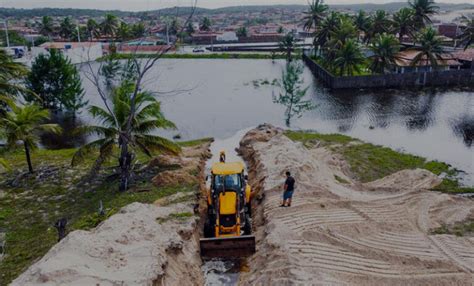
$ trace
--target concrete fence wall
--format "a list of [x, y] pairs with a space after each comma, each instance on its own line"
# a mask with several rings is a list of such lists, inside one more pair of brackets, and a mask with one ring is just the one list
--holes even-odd
[[334, 76], [306, 55], [303, 55], [303, 59], [305, 63], [315, 76], [329, 87], [335, 89], [360, 88], [367, 88], [386, 87], [397, 88], [419, 86], [440, 86], [459, 85], [464, 86], [474, 84], [474, 66], [470, 69], [443, 71], [438, 71], [418, 73], [391, 74], [381, 75], [355, 76], [344, 76], [338, 77]]

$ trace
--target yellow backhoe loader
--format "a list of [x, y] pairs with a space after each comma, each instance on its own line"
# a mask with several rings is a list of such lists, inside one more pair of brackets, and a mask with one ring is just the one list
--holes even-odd
[[244, 164], [240, 162], [226, 163], [221, 154], [220, 162], [212, 165], [211, 174], [208, 178], [207, 201], [207, 215], [204, 227], [204, 238], [200, 240], [201, 257], [241, 257], [250, 255], [255, 252], [255, 236], [251, 235], [252, 230], [251, 219], [251, 189], [247, 182], [247, 177], [244, 173]]

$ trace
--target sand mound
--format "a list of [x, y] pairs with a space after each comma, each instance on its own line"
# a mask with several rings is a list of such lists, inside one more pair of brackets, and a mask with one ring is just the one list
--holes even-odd
[[[40, 260], [14, 281], [11, 285], [158, 285], [193, 285], [193, 281], [201, 281], [200, 272], [200, 260], [196, 239], [193, 235], [196, 223], [194, 218], [183, 221], [166, 220], [171, 213], [180, 212], [192, 212], [190, 206], [180, 205], [173, 207], [162, 207], [135, 203], [126, 207], [92, 231], [74, 231], [56, 245]], [[160, 224], [159, 218], [167, 221]]]
[[[472, 285], [474, 269], [474, 241], [470, 238], [463, 238], [447, 235], [430, 235], [428, 230], [443, 223], [463, 220], [474, 211], [474, 201], [425, 190], [440, 183], [434, 174], [424, 170], [406, 170], [367, 184], [352, 182], [344, 173], [345, 163], [327, 149], [317, 147], [309, 149], [288, 139], [280, 130], [268, 125], [263, 125], [247, 134], [241, 141], [240, 152], [248, 163], [251, 183], [258, 192], [254, 214], [258, 246], [257, 253], [249, 261], [251, 271], [241, 275], [241, 283], [247, 285], [446, 285]], [[279, 208], [285, 170], [290, 170], [298, 181], [292, 208]], [[334, 175], [347, 179], [348, 183], [340, 183]]]

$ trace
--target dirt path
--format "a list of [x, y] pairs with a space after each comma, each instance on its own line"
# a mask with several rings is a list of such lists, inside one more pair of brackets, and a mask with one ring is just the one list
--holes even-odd
[[[241, 274], [241, 282], [245, 285], [332, 285], [473, 285], [474, 261], [474, 245], [472, 239], [447, 235], [430, 235], [428, 230], [444, 223], [450, 223], [462, 220], [474, 214], [474, 202], [469, 199], [459, 198], [426, 190], [439, 183], [439, 179], [430, 172], [423, 170], [405, 170], [368, 184], [355, 183], [344, 173], [345, 162], [324, 148], [308, 149], [288, 139], [281, 130], [265, 125], [251, 131], [242, 139], [240, 151], [248, 163], [253, 187], [259, 191], [254, 219], [257, 225], [258, 253], [249, 260], [250, 272]], [[281, 185], [286, 170], [292, 171], [298, 183], [292, 208], [278, 208], [281, 198]], [[335, 175], [349, 182], [344, 184], [335, 179]]]

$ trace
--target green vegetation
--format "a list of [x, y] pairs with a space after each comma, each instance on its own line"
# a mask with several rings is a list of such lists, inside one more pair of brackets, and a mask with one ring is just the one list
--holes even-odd
[[215, 139], [211, 138], [202, 138], [204, 139], [190, 140], [192, 141], [177, 142], [178, 145], [182, 147], [192, 147], [202, 145], [206, 143], [209, 143], [213, 141]]
[[431, 233], [434, 234], [450, 234], [458, 236], [463, 236], [474, 235], [474, 219], [471, 218], [466, 221], [456, 223], [452, 225], [443, 225], [440, 227], [432, 230]]
[[334, 175], [334, 178], [339, 182], [344, 184], [348, 184], [349, 182], [346, 180], [340, 177], [341, 176]]
[[334, 152], [342, 155], [348, 163], [351, 169], [352, 175], [358, 180], [362, 182], [368, 182], [382, 178], [386, 176], [405, 169], [414, 169], [419, 168], [428, 170], [437, 175], [445, 174], [445, 177], [440, 185], [432, 190], [450, 193], [474, 193], [474, 188], [460, 186], [456, 178], [460, 171], [451, 168], [448, 164], [436, 161], [429, 161], [422, 157], [395, 151], [389, 148], [362, 142], [347, 136], [338, 134], [322, 134], [300, 131], [286, 131], [285, 135], [295, 141], [303, 142], [304, 146], [311, 147], [318, 143], [329, 148]]

